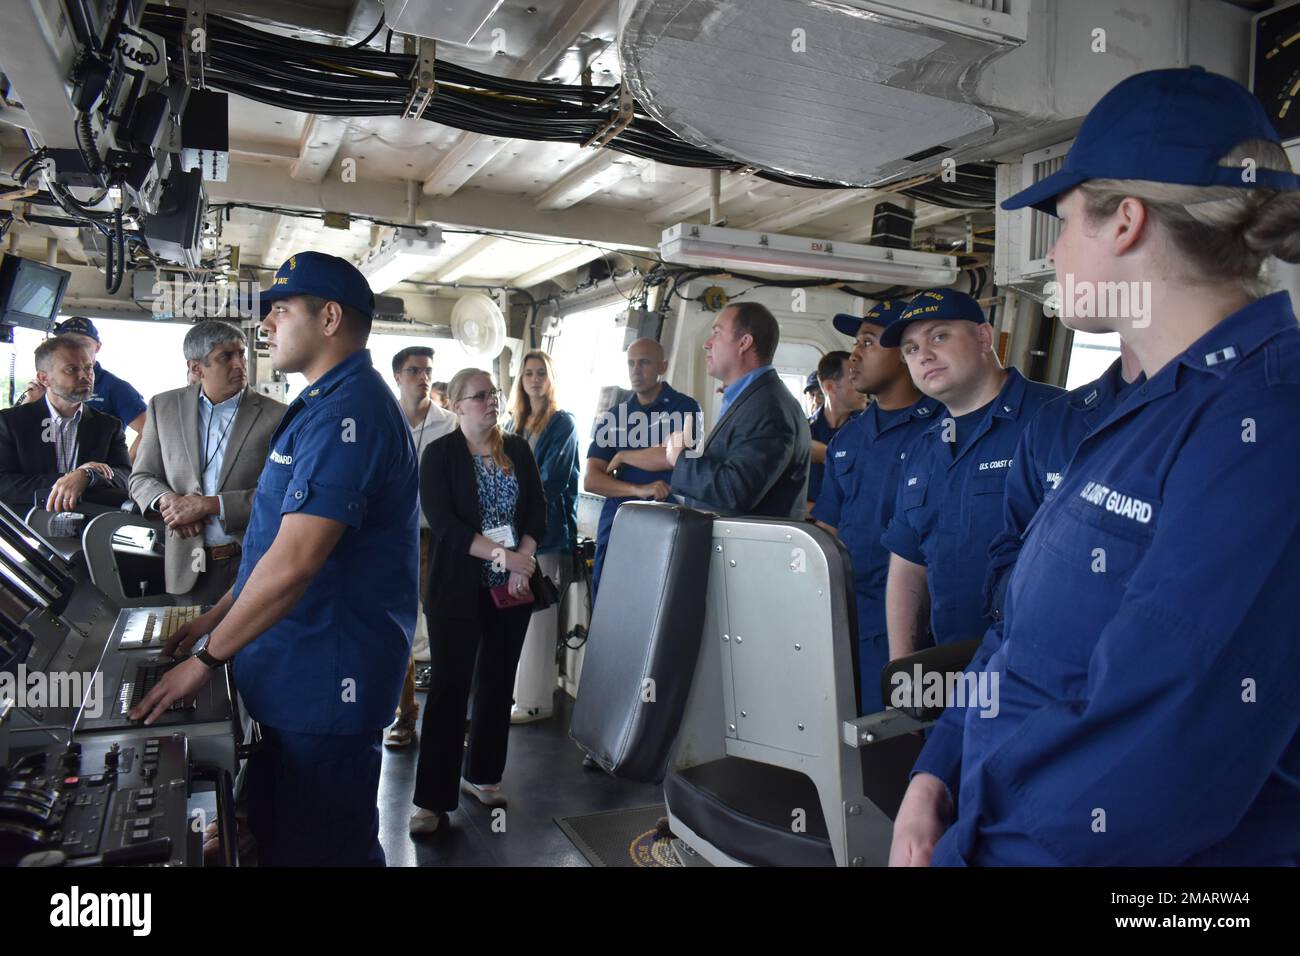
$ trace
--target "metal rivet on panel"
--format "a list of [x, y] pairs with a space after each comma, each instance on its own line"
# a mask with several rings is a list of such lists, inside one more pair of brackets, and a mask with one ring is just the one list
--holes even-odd
[[803, 723], [799, 723], [798, 725], [797, 723], [798, 730], [802, 731], [805, 729], [805, 725]]
[[741, 717], [747, 717], [747, 712], [743, 710], [741, 712]]
[[722, 549], [721, 545], [719, 545], [715, 546], [715, 552], [721, 553]]
[[848, 807], [848, 814], [851, 816], [855, 816], [860, 815], [861, 809], [859, 805], [853, 804]]
[[863, 857], [854, 857], [851, 862], [851, 866], [859, 867], [863, 866], [865, 862]]
[[736, 561], [732, 558], [729, 562], [730, 567], [736, 567]]
[[738, 644], [743, 642], [743, 638], [742, 637], [738, 635], [736, 638], [736, 643], [739, 643]]
[[736, 725], [732, 724], [728, 724], [729, 731], [734, 733], [736, 730]]
[[730, 641], [729, 635], [723, 634], [723, 639], [724, 643]]
[[799, 643], [795, 643], [794, 647], [796, 651], [800, 651], [801, 649], [801, 644]]

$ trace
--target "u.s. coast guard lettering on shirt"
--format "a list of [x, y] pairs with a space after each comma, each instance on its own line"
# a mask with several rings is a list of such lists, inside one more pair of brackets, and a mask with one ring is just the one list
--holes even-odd
[[269, 456], [273, 462], [284, 465], [289, 465], [293, 463], [293, 459], [292, 455], [283, 455], [278, 452], [273, 450]]
[[1088, 481], [1078, 495], [1090, 504], [1115, 514], [1146, 524], [1150, 522], [1153, 511], [1151, 504], [1131, 496], [1120, 493], [1099, 482]]
[[982, 471], [1006, 469], [1010, 467], [1014, 459], [1002, 459], [1000, 460], [992, 460], [979, 463], [978, 470]]

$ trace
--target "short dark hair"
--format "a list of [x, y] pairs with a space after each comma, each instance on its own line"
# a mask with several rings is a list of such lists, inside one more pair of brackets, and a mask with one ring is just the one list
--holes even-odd
[[431, 347], [423, 346], [412, 346], [403, 349], [394, 355], [392, 362], [392, 368], [395, 375], [399, 373], [409, 359], [415, 356], [427, 357], [432, 361], [434, 357], [434, 351]]
[[93, 351], [75, 338], [72, 333], [64, 333], [45, 339], [39, 343], [34, 352], [35, 367], [39, 370], [49, 373], [53, 368], [54, 354], [61, 349]]
[[753, 338], [756, 355], [762, 364], [769, 364], [774, 357], [780, 336], [777, 320], [767, 307], [757, 302], [730, 303], [727, 307], [735, 310], [733, 319], [734, 329], [734, 336], [737, 340], [741, 335], [748, 334]]
[[445, 381], [439, 381], [431, 383], [431, 391], [436, 391], [446, 396], [448, 392], [449, 383]]
[[823, 381], [838, 381], [844, 374], [845, 364], [850, 358], [850, 352], [839, 350], [835, 350], [825, 354], [817, 365], [816, 373], [819, 383]]
[[[355, 307], [338, 302], [342, 311], [344, 323], [350, 328], [355, 336], [364, 342], [368, 338], [372, 327], [372, 318], [359, 311]], [[314, 316], [318, 314], [329, 301], [338, 301], [314, 295], [305, 294], [301, 297], [308, 311]]]

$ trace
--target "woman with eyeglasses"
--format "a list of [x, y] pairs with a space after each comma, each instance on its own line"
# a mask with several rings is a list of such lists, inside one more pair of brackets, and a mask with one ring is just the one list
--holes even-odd
[[[460, 427], [430, 444], [421, 459], [420, 500], [432, 536], [425, 604], [430, 633], [431, 681], [424, 712], [410, 833], [429, 834], [446, 825], [447, 814], [458, 806], [458, 789], [488, 806], [505, 806], [506, 798], [499, 788], [506, 761], [513, 679], [532, 609], [530, 580], [537, 568], [535, 553], [546, 529], [546, 506], [540, 473], [527, 440], [501, 431], [498, 422], [500, 395], [488, 372], [474, 368], [461, 370], [448, 384], [448, 399]], [[467, 748], [463, 724], [473, 682], [473, 703]]]
[[[526, 439], [535, 456], [542, 480], [547, 510], [546, 534], [537, 547], [539, 570], [563, 592], [577, 542], [576, 518], [579, 471], [579, 451], [575, 421], [570, 413], [557, 409], [554, 367], [551, 357], [540, 349], [525, 353], [510, 404], [511, 431]], [[521, 655], [514, 687], [513, 723], [525, 723], [550, 718], [558, 676], [556, 656], [560, 603], [533, 614]]]

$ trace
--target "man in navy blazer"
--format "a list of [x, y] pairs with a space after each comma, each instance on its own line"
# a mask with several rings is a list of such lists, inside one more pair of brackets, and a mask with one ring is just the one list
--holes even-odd
[[35, 504], [57, 511], [74, 509], [87, 491], [93, 489], [114, 489], [124, 497], [131, 466], [120, 419], [95, 410], [87, 404], [95, 383], [93, 354], [70, 336], [58, 336], [44, 340], [35, 351], [37, 378], [44, 391], [40, 397], [0, 412], [0, 499], [23, 514]]
[[804, 413], [771, 364], [780, 338], [776, 319], [764, 305], [747, 302], [727, 306], [717, 316], [705, 346], [707, 372], [724, 385], [720, 418], [699, 448], [686, 448], [692, 437], [684, 431], [676, 433], [668, 441], [665, 452], [673, 469], [670, 489], [691, 506], [725, 515], [752, 515], [800, 520], [804, 517], [810, 459], [810, 430]]

